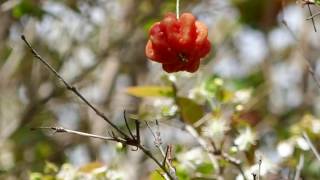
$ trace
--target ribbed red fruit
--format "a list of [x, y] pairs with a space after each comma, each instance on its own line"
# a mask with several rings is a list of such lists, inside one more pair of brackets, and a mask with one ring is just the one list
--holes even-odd
[[208, 30], [206, 25], [199, 21], [190, 13], [184, 13], [177, 19], [174, 13], [169, 13], [165, 15], [164, 20], [154, 23], [149, 32], [149, 39], [145, 51], [147, 57], [151, 60], [162, 64], [162, 66], [165, 71], [170, 73], [180, 71], [194, 72], [198, 70], [200, 63], [200, 59], [206, 56], [210, 51], [211, 45], [207, 37], [208, 35]]

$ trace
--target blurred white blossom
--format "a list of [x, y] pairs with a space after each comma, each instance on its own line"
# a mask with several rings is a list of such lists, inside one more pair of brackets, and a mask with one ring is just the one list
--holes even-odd
[[292, 155], [294, 151], [294, 142], [290, 141], [283, 141], [279, 143], [277, 147], [278, 154], [282, 157], [284, 157], [282, 158], [288, 157]]
[[211, 118], [208, 124], [209, 125], [204, 126], [203, 129], [203, 135], [213, 139], [212, 140], [216, 143], [219, 144], [223, 139], [226, 132], [227, 131], [230, 129], [229, 125], [225, 119], [216, 119], [211, 116]]
[[234, 143], [238, 146], [239, 150], [244, 151], [242, 150], [247, 150], [250, 146], [255, 144], [257, 139], [256, 134], [252, 131], [250, 127], [246, 127], [245, 129], [241, 129], [240, 131], [240, 135], [235, 139]]

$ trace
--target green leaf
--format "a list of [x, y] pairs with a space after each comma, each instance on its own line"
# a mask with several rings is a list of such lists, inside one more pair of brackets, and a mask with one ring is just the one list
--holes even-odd
[[29, 175], [29, 179], [32, 180], [41, 180], [43, 177], [44, 176], [40, 173], [36, 172], [33, 172]]
[[149, 180], [163, 180], [164, 178], [158, 173], [162, 172], [160, 170], [158, 171], [153, 171], [149, 176]]
[[50, 162], [46, 161], [44, 169], [44, 173], [47, 174], [51, 174], [59, 172], [58, 171], [58, 167], [54, 164]]
[[214, 97], [217, 100], [223, 102], [227, 102], [233, 99], [233, 93], [225, 88], [224, 81], [220, 78], [216, 76], [213, 76], [204, 81], [203, 85], [204, 89], [207, 93], [209, 97], [210, 98]]
[[13, 17], [18, 18], [19, 18], [26, 14], [37, 17], [41, 18], [44, 13], [44, 12], [39, 5], [32, 1], [26, 0], [22, 0], [18, 5], [13, 8], [12, 13]]
[[173, 92], [172, 87], [168, 86], [139, 86], [135, 87], [131, 87], [127, 88], [126, 93], [127, 93], [133, 96], [140, 97], [171, 97], [173, 96]]
[[197, 172], [201, 173], [202, 174], [212, 174], [214, 172], [214, 168], [212, 164], [213, 163], [206, 162], [208, 163], [203, 163], [198, 166], [197, 168]]
[[182, 118], [186, 123], [191, 124], [196, 123], [194, 122], [198, 121], [202, 116], [203, 118], [204, 112], [201, 106], [194, 101], [188, 98], [182, 97], [178, 97], [177, 100], [178, 106], [180, 107], [180, 111]]
[[232, 86], [236, 89], [238, 90], [242, 89], [255, 88], [262, 84], [264, 82], [264, 78], [262, 72], [259, 72], [252, 74], [244, 78], [235, 79], [231, 81]]

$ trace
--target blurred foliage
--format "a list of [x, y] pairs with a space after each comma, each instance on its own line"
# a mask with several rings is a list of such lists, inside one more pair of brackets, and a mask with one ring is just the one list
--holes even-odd
[[[117, 0], [110, 1], [66, 0], [62, 1], [44, 0], [7, 0], [0, 3], [0, 179], [58, 180], [63, 179], [146, 179], [157, 180], [164, 179], [164, 174], [151, 160], [121, 143], [108, 143], [78, 136], [42, 131], [30, 131], [31, 127], [63, 126], [71, 129], [103, 135], [112, 134], [111, 129], [72, 94], [66, 91], [58, 80], [36, 61], [20, 40], [21, 33], [25, 34], [37, 51], [91, 102], [104, 112], [121, 128], [126, 129], [123, 119], [123, 109], [127, 112], [130, 128], [135, 132], [134, 120], [141, 120], [141, 141], [158, 159], [162, 159], [150, 130], [159, 138], [163, 146], [170, 144], [174, 147], [171, 159], [179, 180], [223, 178], [241, 180], [242, 176], [232, 160], [239, 160], [247, 179], [252, 178], [252, 173], [257, 173], [258, 163], [262, 157], [261, 175], [263, 179], [293, 179], [302, 156], [304, 160], [301, 172], [301, 179], [320, 179], [320, 163], [314, 156], [303, 134], [307, 134], [316, 149], [320, 149], [319, 91], [302, 58], [309, 58], [317, 70], [320, 43], [310, 21], [304, 21], [309, 15], [307, 8], [297, 5], [295, 1], [269, 0], [202, 0], [181, 0], [181, 12], [191, 12], [208, 26], [210, 39], [213, 47], [210, 56], [204, 59], [199, 71], [193, 74], [185, 73], [165, 74], [157, 64], [147, 61], [144, 54], [149, 28], [168, 12], [175, 12], [176, 0]], [[208, 149], [201, 147], [196, 138], [186, 131], [185, 124], [194, 128], [199, 138], [211, 145]], [[285, 19], [289, 30], [280, 21]], [[312, 13], [318, 13], [312, 5]]]

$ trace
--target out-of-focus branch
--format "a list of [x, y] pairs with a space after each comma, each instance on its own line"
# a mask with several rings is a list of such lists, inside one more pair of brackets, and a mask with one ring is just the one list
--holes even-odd
[[[317, 86], [320, 90], [320, 81], [315, 72], [315, 69], [314, 69], [312, 61], [308, 58], [306, 56], [304, 53], [302, 48], [299, 48], [299, 51], [301, 51], [301, 55], [302, 55], [308, 67], [308, 70], [310, 74], [316, 83]], [[281, 22], [286, 28], [295, 41], [298, 42], [298, 38], [297, 37], [290, 27], [289, 26], [286, 20], [285, 21], [285, 16], [283, 11], [283, 14], [281, 16]]]
[[295, 175], [294, 180], [299, 180], [300, 178], [301, 172], [303, 168], [304, 162], [304, 155], [303, 154], [301, 155], [300, 156], [299, 162], [296, 168], [296, 172]]
[[[209, 143], [199, 135], [195, 128], [190, 125], [186, 124], [185, 121], [181, 120], [184, 124], [184, 129], [191, 135], [192, 135], [201, 146], [204, 150], [208, 152], [208, 155], [214, 167], [218, 169], [220, 173], [220, 167], [216, 162], [214, 159], [214, 156], [219, 156], [226, 160], [228, 162], [233, 165], [238, 169], [244, 180], [248, 180], [247, 179], [243, 170], [241, 161], [235, 158], [230, 156], [229, 154], [224, 152], [221, 150], [216, 149], [216, 147], [213, 142]], [[174, 98], [177, 106], [181, 109], [181, 107], [179, 107], [179, 103], [177, 103], [177, 99], [178, 97], [177, 92], [178, 90], [175, 84], [172, 81], [172, 86]], [[211, 150], [213, 147], [213, 151]]]
[[320, 157], [319, 153], [313, 144], [306, 132], [303, 132], [302, 134], [304, 139], [305, 139], [308, 145], [311, 149], [314, 154], [320, 163]]
[[176, 172], [174, 167], [172, 165], [168, 157], [170, 152], [169, 151], [171, 147], [172, 146], [168, 145], [165, 152], [163, 146], [162, 148], [162, 143], [160, 135], [158, 120], [157, 122], [156, 120], [157, 130], [155, 133], [152, 129], [150, 125], [149, 125], [147, 121], [146, 124], [151, 133], [154, 138], [154, 143], [157, 148], [158, 148], [164, 159], [163, 160], [162, 164], [163, 166], [167, 165], [169, 168], [171, 174], [175, 174], [173, 175], [176, 176]]
[[310, 17], [312, 17], [311, 19], [313, 26], [315, 32], [317, 32], [317, 29], [315, 23], [315, 19], [314, 21], [313, 15], [311, 9], [310, 4], [307, 4], [308, 9], [310, 14]]
[[[49, 70], [63, 83], [67, 90], [71, 91], [73, 93], [77, 96], [91, 109], [100, 117], [104, 120], [120, 134], [125, 138], [123, 138], [117, 137], [111, 130], [111, 137], [104, 137], [96, 135], [80, 132], [66, 129], [62, 128], [52, 127], [45, 127], [41, 129], [49, 129], [53, 130], [58, 133], [67, 133], [94, 138], [102, 139], [107, 141], [111, 140], [115, 141], [120, 142], [127, 145], [137, 147], [137, 148], [142, 150], [145, 154], [147, 156], [153, 160], [167, 175], [169, 179], [175, 179], [163, 164], [154, 157], [152, 153], [148, 150], [140, 143], [139, 124], [140, 123], [136, 123], [137, 127], [137, 134], [135, 137], [132, 133], [129, 127], [127, 127], [129, 132], [131, 136], [128, 135], [122, 130], [118, 127], [105, 115], [87, 100], [76, 88], [68, 83], [50, 64], [40, 56], [27, 40], [23, 34], [21, 37], [24, 42], [30, 50], [36, 59], [37, 59]], [[126, 122], [127, 121], [125, 117], [124, 117]]]

